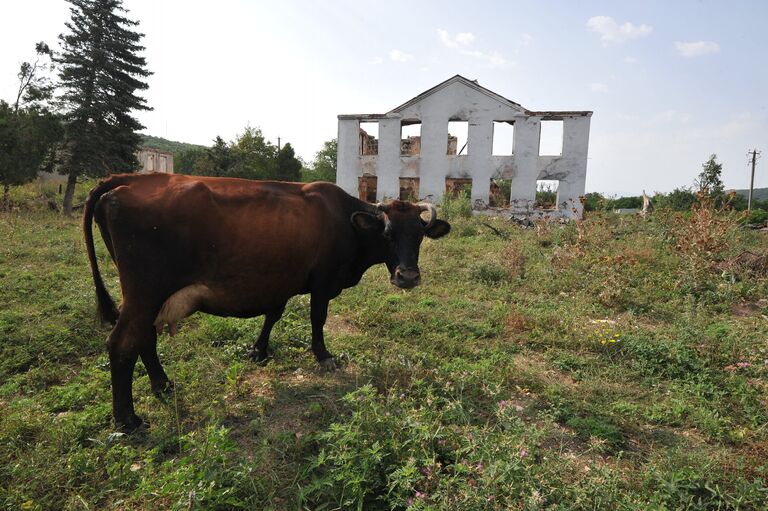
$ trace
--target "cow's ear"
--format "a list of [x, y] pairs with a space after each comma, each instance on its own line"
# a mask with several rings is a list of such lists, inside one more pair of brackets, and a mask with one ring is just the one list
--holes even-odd
[[451, 229], [451, 227], [449, 223], [445, 221], [437, 219], [430, 228], [425, 231], [426, 236], [433, 239], [437, 239], [449, 233]]
[[360, 231], [378, 234], [383, 233], [385, 225], [382, 219], [377, 215], [366, 212], [354, 212], [351, 217], [351, 221], [354, 227]]

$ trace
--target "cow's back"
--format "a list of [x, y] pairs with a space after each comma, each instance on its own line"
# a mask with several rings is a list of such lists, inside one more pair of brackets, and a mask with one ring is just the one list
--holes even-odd
[[344, 192], [333, 185], [251, 181], [238, 179], [157, 174], [142, 176], [119, 176], [126, 182], [110, 194], [105, 209], [124, 294], [150, 294], [167, 295], [187, 286], [204, 285], [212, 291], [202, 310], [223, 315], [250, 315], [260, 313], [304, 290], [315, 271], [326, 270], [341, 263], [335, 260], [351, 229], [344, 220]]

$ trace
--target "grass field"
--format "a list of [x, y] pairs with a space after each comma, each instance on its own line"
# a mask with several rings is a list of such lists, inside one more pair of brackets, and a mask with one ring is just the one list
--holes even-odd
[[[408, 293], [390, 286], [384, 267], [369, 270], [361, 283], [332, 302], [327, 328], [327, 345], [342, 363], [341, 371], [320, 373], [311, 355], [308, 297], [294, 297], [272, 336], [273, 359], [263, 368], [244, 358], [263, 320], [224, 319], [197, 314], [184, 322], [177, 337], [159, 339], [160, 356], [177, 390], [165, 404], [152, 396], [144, 367], [138, 364], [134, 389], [137, 412], [151, 422], [149, 430], [128, 437], [113, 432], [105, 329], [96, 326], [93, 289], [78, 220], [47, 212], [23, 210], [0, 214], [0, 508], [29, 510], [160, 509], [266, 509], [561, 510], [768, 509], [768, 280], [765, 267], [739, 254], [768, 252], [767, 234], [738, 228], [736, 217], [703, 211], [685, 216], [658, 212], [650, 219], [595, 215], [576, 225], [541, 224], [526, 230], [499, 219], [452, 217], [451, 235], [422, 245], [422, 286]], [[114, 297], [120, 297], [114, 268], [99, 240], [100, 265]]]

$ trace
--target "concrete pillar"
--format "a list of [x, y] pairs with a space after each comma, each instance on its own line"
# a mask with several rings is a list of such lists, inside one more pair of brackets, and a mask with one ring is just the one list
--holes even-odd
[[468, 167], [472, 173], [472, 183], [471, 198], [473, 206], [480, 200], [486, 207], [489, 201], [490, 179], [493, 172], [492, 164], [493, 134], [493, 123], [491, 119], [470, 119], [468, 126]]
[[562, 215], [573, 218], [581, 218], [583, 210], [580, 198], [585, 192], [585, 187], [588, 150], [588, 144], [590, 125], [590, 116], [579, 117], [565, 118], [563, 125], [563, 152], [564, 164], [569, 171], [565, 179], [560, 181], [558, 189], [558, 208], [562, 209]]
[[380, 201], [399, 197], [399, 177], [401, 172], [400, 151], [401, 129], [400, 118], [389, 118], [380, 120], [379, 127], [379, 137], [377, 174], [378, 178], [377, 183], [377, 200]]
[[537, 164], [539, 155], [540, 123], [540, 117], [529, 117], [515, 123], [514, 136], [515, 159], [517, 170], [511, 182], [511, 189], [510, 204], [512, 209], [519, 212], [525, 212], [533, 209], [535, 203], [536, 183], [538, 176]]
[[337, 166], [337, 185], [354, 197], [358, 197], [359, 140], [359, 121], [354, 119], [340, 119], [338, 125]]
[[447, 152], [448, 120], [440, 117], [431, 117], [424, 120], [421, 129], [422, 133], [421, 158], [420, 170], [419, 197], [436, 204], [441, 201], [445, 190], [445, 177], [448, 171]]

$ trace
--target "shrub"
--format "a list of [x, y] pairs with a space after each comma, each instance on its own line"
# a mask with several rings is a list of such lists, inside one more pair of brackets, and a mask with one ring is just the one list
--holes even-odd
[[768, 211], [761, 209], [753, 209], [743, 218], [742, 222], [743, 224], [752, 225], [761, 225], [765, 224], [768, 219]]
[[455, 197], [450, 194], [446, 194], [443, 199], [442, 206], [442, 214], [446, 220], [453, 220], [458, 218], [462, 218], [466, 219], [472, 217], [471, 190], [469, 187], [464, 187]]
[[476, 281], [489, 285], [495, 285], [504, 281], [507, 277], [507, 271], [498, 264], [489, 262], [482, 262], [479, 263], [471, 269], [471, 278]]

